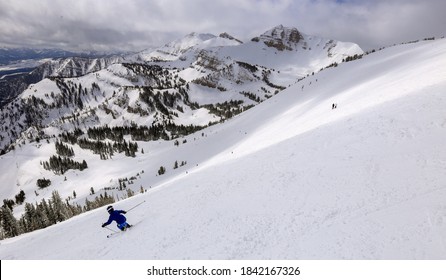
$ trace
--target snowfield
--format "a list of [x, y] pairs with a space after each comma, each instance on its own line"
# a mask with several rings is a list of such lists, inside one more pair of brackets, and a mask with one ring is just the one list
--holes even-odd
[[[87, 152], [76, 151], [76, 155], [95, 166], [81, 172], [69, 172], [67, 181], [53, 182], [63, 197], [70, 196], [71, 184], [93, 185], [98, 189], [107, 185], [118, 174], [131, 176], [146, 169], [137, 183], [147, 188], [148, 192], [114, 203], [115, 209], [129, 209], [140, 202], [146, 202], [127, 213], [128, 222], [136, 225], [126, 232], [106, 238], [110, 231], [100, 226], [109, 218], [104, 206], [48, 228], [0, 241], [0, 259], [62, 259], [66, 260], [111, 259], [135, 260], [140, 259], [182, 260], [187, 259], [415, 259], [446, 259], [446, 39], [390, 47], [357, 60], [324, 70], [297, 83], [273, 97], [223, 124], [216, 125], [184, 138], [188, 142], [175, 146], [171, 140], [137, 144], [147, 152], [131, 159], [116, 155], [113, 160], [104, 162]], [[40, 149], [30, 145], [1, 157], [0, 166], [2, 183], [15, 184], [14, 178], [27, 179], [16, 173], [31, 161], [46, 160], [53, 152], [54, 146], [43, 143]], [[163, 176], [152, 176], [161, 164], [169, 168]], [[171, 168], [175, 160], [186, 160], [187, 164], [175, 170]]]

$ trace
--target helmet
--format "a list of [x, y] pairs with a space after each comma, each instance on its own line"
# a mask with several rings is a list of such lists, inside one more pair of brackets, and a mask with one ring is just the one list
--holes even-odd
[[113, 206], [111, 206], [111, 205], [107, 207], [107, 211], [110, 213], [114, 211]]

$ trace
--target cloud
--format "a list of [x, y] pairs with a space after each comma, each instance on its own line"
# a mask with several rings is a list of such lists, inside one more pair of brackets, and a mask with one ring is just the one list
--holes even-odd
[[39, 47], [58, 47], [68, 49], [94, 49], [99, 50], [118, 49], [137, 50], [153, 46], [159, 46], [192, 32], [206, 32], [216, 34], [227, 32], [243, 40], [248, 40], [279, 24], [296, 27], [305, 33], [345, 41], [355, 42], [367, 49], [427, 37], [444, 35], [445, 17], [441, 14], [446, 8], [446, 3], [442, 0], [378, 0], [372, 1], [350, 0], [248, 0], [190, 0], [186, 1], [168, 0], [78, 0], [74, 1], [56, 0], [41, 0], [37, 1], [19, 0], [0, 0], [0, 45]]

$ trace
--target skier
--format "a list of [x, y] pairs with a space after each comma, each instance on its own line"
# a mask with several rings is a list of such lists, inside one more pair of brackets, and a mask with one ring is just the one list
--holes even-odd
[[123, 215], [121, 214], [126, 214], [126, 211], [122, 210], [114, 210], [113, 205], [112, 207], [111, 205], [107, 207], [107, 210], [110, 215], [108, 221], [102, 224], [102, 227], [104, 227], [110, 224], [111, 224], [112, 221], [116, 221], [117, 225], [117, 226], [121, 231], [125, 231], [126, 229], [131, 227], [131, 225], [126, 222], [126, 217]]

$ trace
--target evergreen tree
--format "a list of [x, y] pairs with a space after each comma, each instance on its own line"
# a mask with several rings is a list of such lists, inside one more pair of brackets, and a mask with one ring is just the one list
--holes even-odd
[[25, 198], [25, 194], [23, 190], [22, 190], [15, 196], [15, 200], [16, 204], [20, 205], [24, 202]]
[[37, 203], [36, 212], [36, 217], [39, 228], [44, 228], [50, 225], [49, 217], [48, 219], [46, 208], [45, 210], [44, 200], [42, 200], [42, 202], [38, 204]]
[[37, 186], [42, 189], [48, 187], [50, 184], [51, 186], [51, 180], [43, 178], [44, 179], [38, 179], [37, 182]]
[[12, 211], [13, 209], [13, 205], [14, 207], [15, 203], [13, 200], [9, 199], [4, 199], [3, 202], [3, 207], [7, 207], [8, 208]]
[[49, 203], [44, 199], [43, 198], [41, 203], [44, 215], [47, 217], [47, 225], [49, 225], [57, 223], [57, 219], [52, 206], [51, 203]]
[[19, 220], [19, 224], [23, 232], [30, 232], [35, 230], [44, 228], [50, 225], [48, 218], [45, 213], [43, 203], [38, 204], [34, 205], [26, 202], [25, 207], [25, 212]]
[[29, 203], [26, 203], [25, 206], [25, 212], [24, 216], [23, 216], [26, 223], [25, 222], [25, 226], [24, 231], [27, 232], [33, 231], [40, 228], [39, 227], [37, 221], [37, 217], [36, 210], [33, 204]]
[[19, 228], [23, 229], [23, 232], [29, 232], [28, 228], [30, 227], [28, 226], [24, 216], [23, 214], [22, 216], [17, 222], [17, 223], [19, 227]]
[[158, 175], [162, 175], [166, 172], [166, 168], [163, 166], [161, 166], [158, 171]]
[[62, 200], [58, 192], [53, 190], [50, 202], [51, 205], [52, 203], [54, 213], [56, 217], [56, 221], [59, 222], [61, 222], [69, 218], [70, 218], [68, 214], [67, 208], [66, 206]]
[[127, 197], [129, 198], [133, 196], [134, 196], [134, 191], [130, 190], [132, 189], [127, 189]]
[[67, 207], [69, 211], [68, 211], [71, 216], [75, 216], [81, 214], [83, 211], [81, 206], [80, 208], [80, 206], [76, 204], [72, 205], [67, 202]]
[[82, 171], [83, 171], [83, 170], [88, 168], [87, 162], [84, 160], [83, 160], [80, 166], [79, 170]]
[[74, 156], [74, 152], [72, 148], [69, 147], [61, 142], [57, 141], [55, 144], [57, 154], [61, 156], [72, 157]]
[[18, 223], [11, 210], [9, 207], [2, 206], [0, 210], [0, 213], [2, 224], [3, 229], [6, 237], [12, 237], [20, 235]]
[[86, 198], [85, 200], [84, 211], [89, 211], [93, 209], [94, 209], [94, 205]]

